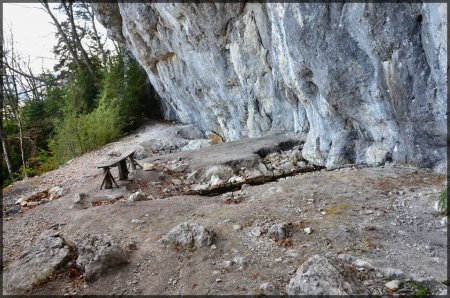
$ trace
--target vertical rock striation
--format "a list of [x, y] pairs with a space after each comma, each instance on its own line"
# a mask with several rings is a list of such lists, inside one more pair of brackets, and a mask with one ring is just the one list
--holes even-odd
[[447, 19], [446, 4], [416, 3], [383, 4], [369, 3], [341, 3], [319, 4], [297, 3], [206, 3], [196, 4], [174, 3], [122, 3], [116, 4], [93, 4], [99, 19], [118, 40], [122, 40], [145, 69], [153, 86], [161, 97], [166, 118], [195, 124], [204, 131], [213, 131], [228, 140], [292, 131], [308, 133], [302, 154], [309, 162], [327, 167], [347, 163], [365, 163], [376, 165], [387, 161], [404, 162], [424, 167], [432, 167], [446, 159], [447, 121], [447, 39], [446, 35]]

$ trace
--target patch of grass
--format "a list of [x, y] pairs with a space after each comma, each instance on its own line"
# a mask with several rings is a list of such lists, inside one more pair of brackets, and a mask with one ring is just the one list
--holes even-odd
[[431, 295], [431, 291], [430, 290], [427, 286], [414, 282], [410, 285], [410, 286], [413, 291], [414, 291], [413, 296], [416, 297], [427, 297]]
[[50, 281], [52, 278], [51, 274], [48, 273], [50, 272], [47, 272], [43, 275], [36, 275], [33, 284], [33, 288], [40, 287]]
[[356, 277], [358, 280], [363, 281], [368, 279], [368, 277], [367, 273], [363, 271], [359, 271], [358, 273], [357, 271]]
[[338, 204], [333, 204], [333, 205], [323, 209], [329, 215], [336, 215], [341, 214], [345, 212], [352, 207], [352, 205], [348, 203], [336, 203]]

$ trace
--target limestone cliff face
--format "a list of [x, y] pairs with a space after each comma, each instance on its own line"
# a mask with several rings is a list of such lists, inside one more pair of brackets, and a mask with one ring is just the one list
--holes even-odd
[[121, 3], [117, 4], [93, 4], [98, 16], [116, 39], [123, 41], [146, 70], [151, 82], [162, 99], [167, 118], [197, 124], [201, 129], [214, 131], [227, 140], [259, 136], [289, 131], [305, 132], [307, 136], [303, 154], [306, 159], [318, 165], [331, 166], [346, 163], [360, 163], [379, 164], [389, 160], [427, 167], [446, 164], [447, 106], [447, 19], [446, 4], [359, 4], [251, 3], [243, 4], [208, 3], [198, 4], [168, 3]]

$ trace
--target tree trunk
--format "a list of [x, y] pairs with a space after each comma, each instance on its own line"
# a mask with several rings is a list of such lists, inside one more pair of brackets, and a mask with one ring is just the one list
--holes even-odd
[[67, 46], [68, 49], [72, 57], [75, 61], [79, 69], [82, 69], [82, 63], [78, 57], [77, 53], [76, 53], [71, 45], [67, 36], [64, 31], [63, 31], [61, 26], [56, 18], [51, 11], [48, 5], [47, 1], [41, 1], [41, 3], [44, 7], [47, 13], [49, 14], [53, 21], [55, 26], [62, 37]]
[[1, 126], [0, 131], [0, 135], [2, 146], [4, 159], [6, 163], [9, 174], [12, 179], [12, 165], [9, 156], [7, 146], [6, 137], [5, 137], [3, 132], [3, 128]]
[[93, 38], [95, 39], [102, 54], [102, 61], [104, 66], [106, 66], [107, 60], [107, 55], [104, 49], [104, 45], [101, 44], [101, 40], [95, 25], [95, 16], [93, 11], [88, 4], [85, 3], [85, 8], [91, 19], [92, 24], [95, 37]]
[[71, 3], [70, 1], [68, 6], [65, 2], [61, 2], [68, 16], [70, 21], [72, 34], [76, 45], [80, 51], [86, 66], [87, 66], [89, 72], [94, 80], [96, 80], [96, 74], [94, 68], [90, 59], [81, 42], [81, 40], [76, 29], [76, 27], [73, 14], [72, 5], [72, 1]]

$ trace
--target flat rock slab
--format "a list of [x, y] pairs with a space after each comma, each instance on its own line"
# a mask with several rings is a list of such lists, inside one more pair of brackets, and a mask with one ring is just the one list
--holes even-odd
[[10, 265], [11, 271], [6, 286], [8, 290], [15, 293], [22, 292], [32, 288], [34, 284], [38, 284], [44, 281], [52, 275], [54, 271], [66, 263], [70, 260], [71, 250], [64, 240], [58, 233], [50, 232], [44, 232], [29, 246], [27, 247], [16, 261]]
[[184, 158], [189, 160], [189, 166], [191, 170], [203, 169], [211, 167], [213, 165], [227, 165], [233, 168], [244, 167], [250, 168], [259, 164], [261, 159], [260, 154], [264, 155], [271, 152], [285, 149], [304, 142], [305, 136], [301, 134], [288, 133], [272, 136], [262, 137], [250, 139], [244, 139], [223, 143], [218, 146], [211, 146], [193, 151], [186, 151], [168, 154], [163, 156], [157, 156], [145, 160], [145, 162], [151, 162], [155, 160], [171, 160], [179, 157]]

